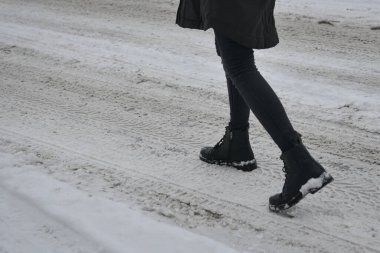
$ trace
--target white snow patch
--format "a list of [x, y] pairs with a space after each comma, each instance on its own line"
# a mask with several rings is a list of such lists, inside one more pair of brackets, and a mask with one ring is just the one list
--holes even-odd
[[324, 172], [320, 177], [316, 178], [312, 178], [301, 187], [300, 191], [304, 197], [308, 192], [309, 194], [311, 189], [316, 189], [321, 188], [323, 184], [326, 179], [327, 178], [332, 177], [326, 172]]
[[[124, 203], [119, 203], [104, 198], [92, 196], [78, 190], [69, 185], [51, 178], [38, 170], [38, 166], [30, 165], [25, 165], [26, 161], [14, 155], [0, 153], [0, 209], [0, 239], [1, 243], [0, 251], [11, 252], [39, 252], [42, 244], [46, 252], [57, 252], [54, 248], [59, 247], [58, 252], [77, 252], [83, 249], [97, 249], [102, 252], [137, 252], [141, 253], [148, 252], [208, 252], [235, 252], [235, 251], [213, 240], [161, 222], [155, 221], [130, 208]], [[56, 238], [50, 234], [59, 234], [64, 238]], [[40, 237], [36, 238], [41, 229], [45, 231]], [[73, 248], [75, 240], [77, 247]], [[61, 247], [67, 246], [66, 250]]]
[[256, 163], [256, 160], [254, 159], [248, 161], [234, 162], [233, 161], [233, 165], [236, 166], [244, 166], [254, 164]]
[[279, 11], [287, 13], [297, 13], [301, 15], [306, 15], [320, 17], [332, 17], [337, 20], [347, 23], [360, 22], [366, 24], [377, 24], [380, 20], [380, 1], [376, 0], [343, 0], [339, 1], [319, 0], [306, 0], [302, 1], [292, 0], [279, 0], [276, 4]]

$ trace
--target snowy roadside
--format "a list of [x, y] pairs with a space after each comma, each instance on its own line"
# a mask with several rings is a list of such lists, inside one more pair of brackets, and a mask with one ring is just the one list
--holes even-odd
[[[313, 153], [337, 180], [318, 195], [310, 196], [283, 216], [268, 212], [268, 197], [280, 190], [283, 182], [279, 152], [258, 122], [251, 116], [251, 142], [260, 167], [251, 173], [242, 173], [232, 169], [205, 164], [198, 160], [199, 147], [215, 144], [220, 138], [228, 118], [228, 100], [220, 59], [216, 56], [211, 33], [180, 29], [173, 24], [178, 0], [93, 0], [89, 1], [35, 0], [0, 0], [0, 147], [2, 166], [0, 170], [0, 251], [45, 252], [104, 252], [122, 250], [130, 237], [137, 246], [138, 238], [125, 235], [138, 226], [148, 235], [162, 231], [168, 235], [159, 244], [171, 239], [179, 246], [192, 244], [185, 237], [193, 238], [203, 250], [224, 248], [212, 239], [240, 251], [268, 253], [341, 252], [380, 252], [380, 160], [380, 93], [379, 50], [380, 32], [368, 29], [379, 21], [379, 2], [370, 0], [360, 1], [345, 0], [322, 5], [316, 0], [295, 1], [291, 0], [278, 1], [277, 22], [281, 39], [280, 45], [274, 49], [255, 52], [259, 68], [281, 98], [294, 124]], [[164, 225], [161, 221], [207, 237], [198, 236]], [[157, 225], [160, 230], [146, 231], [148, 223]], [[131, 217], [140, 217], [144, 223], [138, 225]], [[324, 19], [332, 21], [332, 25], [317, 23]], [[127, 221], [137, 226], [126, 227]], [[149, 217], [148, 221], [135, 211]]]
[[65, 183], [54, 179], [43, 173], [43, 169], [39, 168], [38, 157], [20, 152], [13, 154], [0, 152], [0, 252], [4, 253], [29, 252], [72, 252], [121, 252], [125, 253], [178, 252], [231, 253], [235, 251], [219, 243], [207, 238], [147, 217], [139, 211], [133, 210], [124, 203], [120, 203], [97, 196], [92, 196]]
[[301, 1], [295, 0], [277, 0], [277, 10], [279, 13], [288, 14], [292, 13], [321, 19], [321, 20], [330, 21], [332, 26], [335, 23], [342, 23], [346, 25], [367, 26], [368, 28], [380, 26], [380, 2], [377, 0], [342, 0], [338, 1], [320, 0], [305, 0]]

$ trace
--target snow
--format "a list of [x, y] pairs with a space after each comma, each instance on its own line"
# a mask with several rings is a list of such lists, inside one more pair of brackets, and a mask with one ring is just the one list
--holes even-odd
[[247, 161], [235, 162], [231, 163], [235, 166], [244, 166], [254, 164], [256, 163], [256, 159], [254, 159]]
[[312, 0], [305, 0], [301, 1], [293, 0], [279, 0], [277, 3], [278, 11], [287, 13], [291, 12], [303, 15], [313, 16], [318, 18], [323, 17], [324, 19], [346, 23], [360, 23], [370, 25], [379, 25], [380, 15], [380, 2], [377, 0], [344, 0], [338, 1], [318, 0], [320, 1]]
[[312, 178], [305, 183], [301, 188], [300, 191], [302, 194], [304, 196], [309, 193], [310, 193], [312, 189], [317, 189], [321, 188], [326, 179], [332, 177], [326, 172], [324, 172], [320, 177], [316, 178]]
[[[281, 42], [275, 49], [255, 51], [255, 55], [259, 69], [280, 97], [295, 127], [301, 133], [312, 154], [336, 180], [317, 194], [309, 195], [294, 208], [278, 216], [268, 211], [268, 198], [281, 190], [284, 178], [279, 150], [254, 117], [250, 119], [250, 137], [258, 168], [248, 174], [230, 168], [206, 164], [198, 159], [200, 147], [214, 145], [220, 138], [228, 121], [228, 101], [223, 70], [215, 51], [212, 32], [185, 30], [175, 26], [174, 21], [178, 1], [158, 0], [63, 1], [59, 0], [0, 0], [0, 252], [125, 252], [138, 246], [137, 252], [173, 252], [177, 249], [186, 252], [284, 252], [380, 252], [380, 176], [379, 172], [380, 142], [379, 30], [370, 29], [380, 25], [379, 1], [278, 0], [276, 19]], [[324, 20], [332, 24], [318, 24]]]
[[[0, 153], [0, 211], [1, 223], [0, 230], [1, 252], [80, 252], [79, 248], [88, 252], [182, 252], [222, 252], [231, 253], [236, 251], [212, 240], [170, 225], [150, 219], [123, 203], [120, 203], [96, 196], [92, 196], [78, 190], [65, 183], [53, 179], [47, 175], [40, 172], [41, 168], [35, 165], [29, 165], [30, 161], [21, 155], [16, 155]], [[30, 240], [20, 240], [21, 234]], [[61, 241], [51, 240], [51, 237], [63, 239]], [[73, 248], [72, 239], [77, 244]]]

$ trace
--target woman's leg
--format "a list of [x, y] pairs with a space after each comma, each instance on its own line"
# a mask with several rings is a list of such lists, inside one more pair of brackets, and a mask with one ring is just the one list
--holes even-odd
[[[250, 109], [249, 107], [241, 96], [239, 92], [233, 84], [231, 78], [227, 75], [226, 75], [228, 95], [229, 96], [230, 116], [230, 122], [229, 126], [232, 128], [237, 129], [245, 129], [249, 127], [249, 123]], [[220, 52], [219, 46], [217, 41], [215, 37], [215, 44], [217, 55], [221, 57]]]
[[233, 83], [252, 111], [282, 151], [281, 159], [284, 161], [284, 165], [286, 178], [282, 192], [274, 195], [269, 200], [269, 208], [273, 211], [277, 211], [287, 209], [299, 202], [304, 197], [310, 193], [314, 194], [325, 186], [333, 181], [332, 176], [326, 172], [322, 166], [316, 161], [312, 157], [302, 142], [300, 136], [293, 128], [279, 99], [264, 78], [260, 74], [255, 65], [252, 49], [246, 48], [216, 32], [216, 37], [225, 72], [231, 79]]
[[[253, 152], [249, 140], [249, 134], [248, 130], [249, 126], [249, 121], [250, 109], [247, 105], [237, 89], [232, 83], [231, 79], [226, 75], [229, 100], [230, 110], [230, 120], [229, 124], [226, 128], [225, 136], [213, 147], [205, 147], [201, 149], [200, 155], [200, 159], [208, 163], [232, 166], [240, 170], [251, 171], [257, 167]], [[218, 44], [216, 40], [216, 51], [220, 57]]]
[[229, 126], [233, 129], [244, 129], [248, 128], [249, 124], [250, 109], [241, 96], [239, 92], [233, 84], [231, 79], [227, 76], [227, 86], [229, 99], [230, 111], [230, 122]]
[[280, 101], [272, 89], [256, 68], [252, 49], [244, 47], [220, 34], [215, 32], [219, 53], [222, 59], [223, 66], [227, 76], [231, 79], [233, 84], [251, 110], [282, 151], [284, 152], [292, 147], [294, 139], [298, 138], [298, 133], [294, 130]]
[[230, 107], [230, 120], [229, 124], [226, 128], [226, 131], [222, 139], [213, 147], [205, 147], [201, 149], [200, 156], [200, 160], [213, 164], [226, 165], [231, 166], [244, 171], [253, 171], [257, 166], [256, 162], [249, 140], [249, 118], [250, 110], [248, 106], [247, 106], [237, 90], [232, 83], [231, 79], [227, 77], [227, 83]]

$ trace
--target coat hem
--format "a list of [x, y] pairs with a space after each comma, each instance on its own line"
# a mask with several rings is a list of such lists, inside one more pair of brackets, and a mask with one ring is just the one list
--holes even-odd
[[177, 18], [176, 24], [183, 28], [196, 29], [205, 31], [212, 28], [240, 44], [249, 48], [258, 49], [266, 49], [275, 47], [279, 43], [279, 39], [276, 30], [272, 31], [269, 31], [262, 36], [255, 36], [249, 39], [249, 41], [242, 41], [235, 38], [241, 37], [237, 32], [238, 29], [228, 28], [228, 26], [216, 21], [219, 25], [213, 24], [211, 19], [206, 25], [200, 20], [193, 20], [185, 18]]
[[179, 26], [183, 28], [187, 28], [194, 29], [203, 30], [205, 31], [210, 28], [204, 28], [203, 26], [203, 22], [200, 20], [194, 20], [182, 18], [177, 18], [176, 23]]

